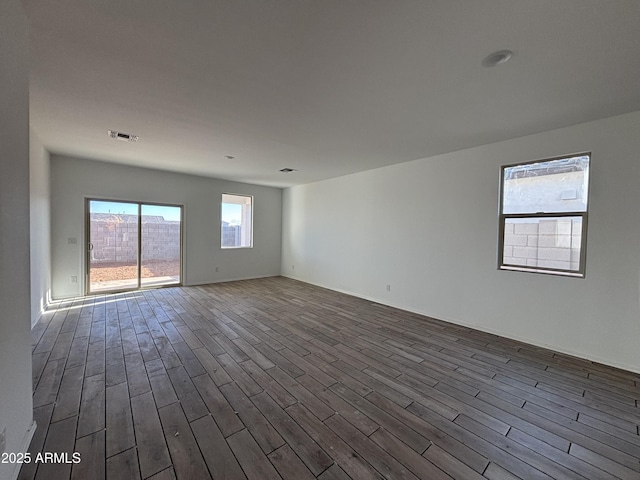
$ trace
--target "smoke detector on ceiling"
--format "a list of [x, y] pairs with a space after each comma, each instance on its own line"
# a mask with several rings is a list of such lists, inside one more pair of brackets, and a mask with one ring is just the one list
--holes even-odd
[[509, 50], [501, 50], [492, 53], [486, 57], [482, 60], [481, 65], [486, 68], [491, 68], [503, 64], [509, 60], [512, 56], [513, 52]]
[[110, 138], [118, 139], [119, 140], [129, 142], [136, 142], [139, 140], [139, 136], [111, 130], [108, 130], [108, 134]]

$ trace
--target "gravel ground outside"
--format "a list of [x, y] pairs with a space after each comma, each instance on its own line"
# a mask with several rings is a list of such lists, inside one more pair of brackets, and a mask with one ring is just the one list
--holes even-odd
[[[95, 264], [91, 265], [90, 280], [93, 283], [137, 278], [138, 269], [136, 264], [124, 264], [106, 263], [104, 264]], [[171, 260], [169, 261], [143, 261], [141, 272], [142, 278], [146, 278], [170, 276], [180, 276], [180, 260]]]

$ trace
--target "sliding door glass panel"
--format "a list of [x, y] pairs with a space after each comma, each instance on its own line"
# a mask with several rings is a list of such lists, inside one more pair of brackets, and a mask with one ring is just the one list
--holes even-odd
[[139, 287], [138, 260], [139, 256], [138, 247], [139, 204], [131, 203], [90, 200], [88, 204], [89, 239], [89, 258], [88, 263], [89, 289], [90, 293], [119, 290], [134, 289]]
[[151, 286], [177, 284], [181, 282], [180, 276], [181, 268], [181, 207], [143, 204], [141, 208], [142, 213], [141, 220], [141, 287]]

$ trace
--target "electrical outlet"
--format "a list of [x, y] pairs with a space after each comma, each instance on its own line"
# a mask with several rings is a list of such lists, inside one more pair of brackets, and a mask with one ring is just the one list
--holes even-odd
[[70, 278], [70, 282], [73, 283], [78, 283], [78, 277], [76, 275], [72, 275]]
[[386, 286], [386, 291], [390, 292], [391, 290], [391, 286], [392, 285], [388, 284]]
[[77, 245], [77, 237], [68, 237], [67, 240], [69, 245]]
[[3, 427], [2, 431], [0, 433], [0, 455], [4, 453], [5, 453], [6, 447], [6, 427]]

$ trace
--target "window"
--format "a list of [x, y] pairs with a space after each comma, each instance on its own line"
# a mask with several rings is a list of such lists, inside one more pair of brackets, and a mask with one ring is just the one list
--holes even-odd
[[252, 207], [253, 197], [251, 196], [230, 194], [222, 194], [221, 213], [221, 248], [252, 248]]
[[499, 247], [499, 268], [501, 269], [584, 277], [585, 263], [590, 153], [501, 167], [501, 187]]

